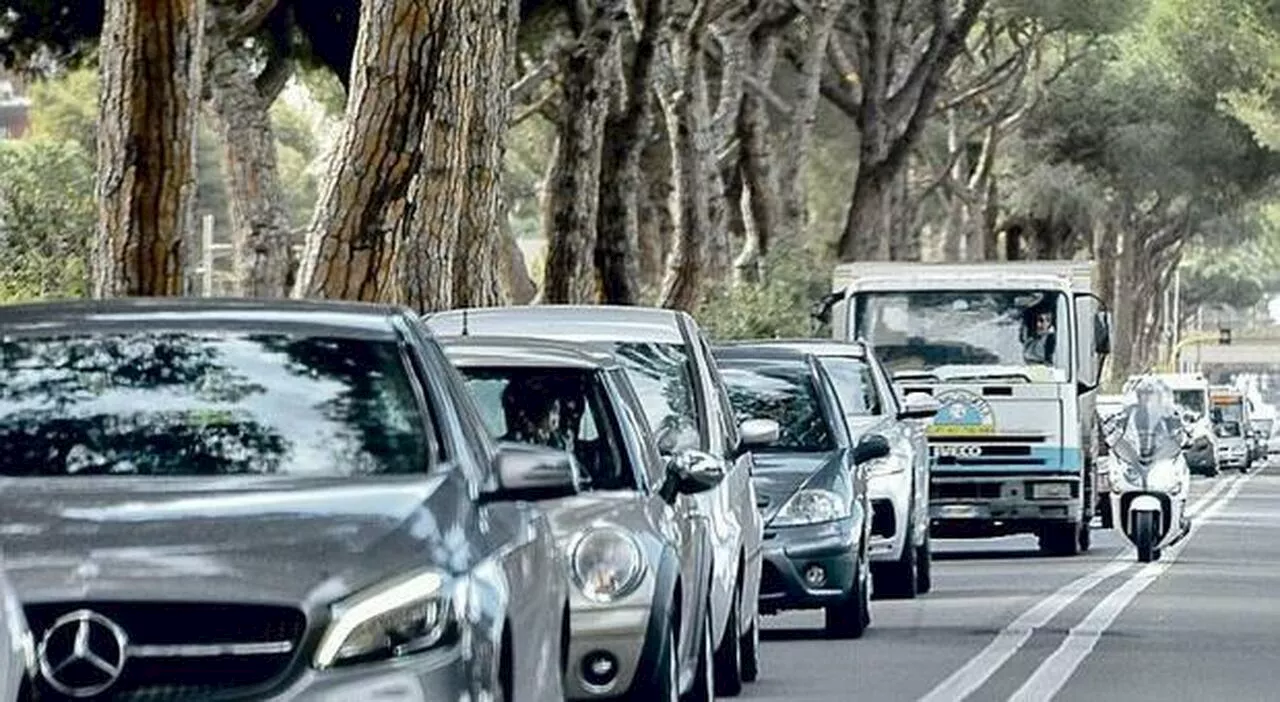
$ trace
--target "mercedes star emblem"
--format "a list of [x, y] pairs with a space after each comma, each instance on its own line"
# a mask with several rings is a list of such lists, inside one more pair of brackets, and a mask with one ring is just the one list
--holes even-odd
[[86, 608], [63, 614], [45, 632], [38, 647], [37, 654], [40, 672], [49, 685], [58, 692], [71, 697], [86, 698], [99, 694], [116, 682], [121, 675], [127, 658], [128, 645], [126, 632], [110, 619]]

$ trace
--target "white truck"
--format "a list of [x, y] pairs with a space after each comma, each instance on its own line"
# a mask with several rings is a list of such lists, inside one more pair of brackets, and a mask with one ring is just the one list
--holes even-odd
[[1024, 533], [1037, 535], [1043, 552], [1070, 556], [1090, 548], [1090, 522], [1097, 506], [1097, 422], [1093, 404], [1105, 359], [1110, 350], [1110, 318], [1093, 289], [1093, 263], [1086, 261], [960, 263], [857, 262], [837, 265], [833, 277], [833, 292], [820, 302], [814, 316], [830, 321], [834, 338], [871, 342], [903, 394], [922, 391], [937, 398], [942, 408], [928, 428], [928, 439], [934, 463], [930, 484], [931, 534], [940, 538], [981, 538]]

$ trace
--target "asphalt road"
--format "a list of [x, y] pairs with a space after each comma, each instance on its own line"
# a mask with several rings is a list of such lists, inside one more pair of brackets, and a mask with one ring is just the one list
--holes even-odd
[[1095, 529], [1092, 551], [1076, 558], [1041, 558], [1032, 537], [936, 543], [934, 591], [911, 601], [874, 601], [872, 626], [862, 640], [845, 642], [823, 639], [820, 613], [791, 613], [765, 619], [761, 680], [744, 691], [744, 699], [795, 702], [1008, 700], [1012, 702], [1110, 700], [1253, 700], [1280, 699], [1280, 468], [1274, 466], [1245, 476], [1235, 473], [1193, 481], [1194, 532], [1152, 565], [1137, 564], [1133, 548], [1117, 533]]

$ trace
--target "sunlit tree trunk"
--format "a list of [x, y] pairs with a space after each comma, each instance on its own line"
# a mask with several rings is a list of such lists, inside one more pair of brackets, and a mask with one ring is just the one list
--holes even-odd
[[223, 143], [223, 163], [229, 194], [236, 294], [254, 297], [281, 297], [288, 296], [294, 263], [291, 228], [278, 175], [276, 141], [268, 110], [291, 75], [291, 62], [282, 55], [275, 55], [259, 73], [250, 66], [252, 55], [245, 49], [244, 36], [256, 28], [244, 22], [261, 21], [261, 14], [242, 19], [236, 3], [210, 0], [206, 44], [205, 111]]
[[344, 130], [337, 145], [308, 234], [293, 295], [372, 301], [396, 297], [392, 289], [396, 239], [388, 229], [389, 224], [408, 221], [412, 183], [423, 162], [423, 132], [436, 95], [446, 9], [452, 0], [387, 0], [362, 3]]
[[204, 0], [113, 0], [107, 3], [99, 55], [101, 72], [96, 193], [99, 206], [99, 220], [91, 266], [92, 293], [98, 297], [125, 295], [178, 295], [184, 292], [185, 241], [193, 226], [195, 185], [195, 135], [200, 101]]

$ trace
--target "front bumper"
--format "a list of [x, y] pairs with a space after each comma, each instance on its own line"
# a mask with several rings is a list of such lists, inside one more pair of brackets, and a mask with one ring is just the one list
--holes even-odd
[[285, 690], [274, 696], [266, 698], [267, 702], [424, 702], [445, 699], [461, 699], [471, 695], [468, 666], [463, 658], [460, 645], [449, 648], [395, 661], [371, 663], [322, 671], [307, 670]]
[[[930, 520], [931, 535], [940, 538], [980, 538], [1037, 532], [1047, 524], [1079, 521], [1082, 512], [1081, 479], [1075, 474], [1056, 474], [959, 476], [953, 475], [941, 476], [934, 474], [931, 485]], [[1040, 487], [1051, 483], [1053, 488]]]
[[[564, 682], [566, 700], [604, 699], [619, 696], [630, 689], [640, 667], [646, 644], [646, 635], [653, 609], [647, 604], [652, 598], [647, 596], [644, 603], [630, 604], [587, 610], [571, 609], [569, 654]], [[607, 684], [593, 684], [586, 679], [587, 665], [601, 655], [608, 656], [617, 670]]]
[[908, 470], [896, 473], [870, 476], [868, 480], [868, 493], [872, 510], [871, 537], [869, 543], [869, 551], [872, 562], [896, 562], [901, 556], [908, 537], [907, 528], [910, 507], [912, 475]]
[[1246, 448], [1242, 447], [1241, 448], [1219, 449], [1218, 454], [1218, 460], [1220, 467], [1244, 467], [1249, 461], [1249, 453]]
[[[843, 601], [851, 590], [856, 576], [855, 554], [860, 545], [861, 525], [852, 518], [816, 525], [765, 529], [759, 602], [760, 611], [765, 614], [773, 614], [783, 610], [820, 608]], [[824, 576], [822, 582], [812, 585], [806, 581], [805, 572], [815, 567], [822, 569]]]

